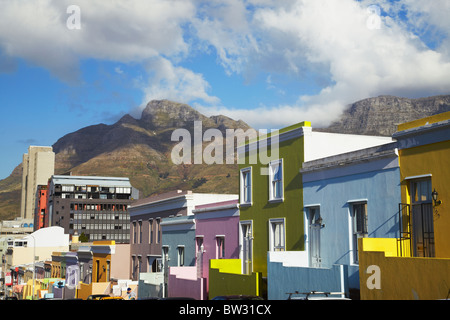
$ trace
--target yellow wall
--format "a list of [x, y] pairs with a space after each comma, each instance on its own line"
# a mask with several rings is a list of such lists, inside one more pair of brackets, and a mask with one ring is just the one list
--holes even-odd
[[402, 131], [423, 126], [427, 124], [431, 124], [439, 122], [450, 119], [450, 111], [448, 112], [447, 112], [431, 116], [423, 118], [413, 121], [401, 124], [397, 126], [398, 130], [398, 131]]
[[450, 141], [446, 141], [407, 149], [399, 150], [400, 172], [401, 176], [402, 202], [406, 203], [410, 203], [409, 186], [409, 181], [404, 178], [422, 175], [431, 174], [432, 190], [436, 189], [439, 195], [438, 198], [442, 200], [442, 204], [438, 206], [434, 206], [434, 221], [435, 243], [435, 249], [436, 257], [450, 257], [450, 183], [450, 168], [449, 164], [450, 154]]
[[241, 267], [242, 269], [241, 263], [241, 259], [211, 259], [210, 262], [210, 267], [216, 269], [220, 272], [237, 274], [241, 274]]
[[[450, 287], [450, 259], [396, 257], [393, 253], [393, 248], [397, 239], [387, 239], [365, 238], [360, 240], [359, 249], [360, 296], [362, 300], [428, 300], [445, 299], [449, 293]], [[384, 246], [389, 253], [389, 257], [383, 250]], [[373, 286], [375, 283], [380, 285], [379, 288]], [[379, 269], [374, 271], [374, 266]]]
[[261, 273], [253, 273], [250, 275], [241, 275], [241, 259], [215, 259], [210, 261], [209, 280], [209, 299], [222, 295], [252, 295], [261, 296], [261, 282], [262, 278]]

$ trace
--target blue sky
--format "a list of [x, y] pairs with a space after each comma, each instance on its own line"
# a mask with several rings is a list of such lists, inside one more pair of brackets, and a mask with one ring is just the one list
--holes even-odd
[[335, 119], [348, 104], [368, 97], [389, 94], [413, 98], [450, 93], [450, 0], [423, 1], [419, 0], [388, 1], [324, 0], [152, 0], [80, 1], [52, 0], [0, 0], [0, 105], [2, 113], [0, 179], [7, 177], [20, 162], [29, 145], [52, 145], [62, 136], [86, 126], [101, 123], [112, 124], [127, 112], [136, 118], [151, 99], [168, 99], [189, 104], [206, 115], [222, 114], [242, 120], [259, 129], [279, 128], [306, 120], [317, 126], [325, 126]]

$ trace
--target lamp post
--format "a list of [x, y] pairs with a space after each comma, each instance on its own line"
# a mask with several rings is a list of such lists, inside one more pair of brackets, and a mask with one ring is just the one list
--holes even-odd
[[32, 295], [32, 300], [34, 300], [35, 290], [35, 266], [36, 254], [35, 256], [36, 250], [36, 242], [35, 238], [31, 233], [30, 235], [33, 239], [33, 272]]

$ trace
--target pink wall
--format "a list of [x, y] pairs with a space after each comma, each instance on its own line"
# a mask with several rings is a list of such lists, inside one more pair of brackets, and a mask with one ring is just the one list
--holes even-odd
[[188, 297], [193, 298], [197, 300], [203, 300], [207, 299], [206, 294], [206, 279], [202, 278], [196, 278], [197, 268], [195, 267], [170, 267], [168, 282], [168, 297]]
[[129, 261], [130, 257], [130, 244], [115, 244], [115, 254], [111, 255], [111, 278], [122, 279], [129, 279], [130, 271], [130, 264], [126, 261]]
[[[200, 219], [196, 220], [196, 235], [199, 236], [199, 235], [203, 236], [204, 253], [203, 260], [203, 277], [208, 278], [209, 264], [209, 259], [216, 259], [216, 245], [217, 243], [216, 236], [221, 235], [225, 236], [225, 259], [239, 259], [239, 235], [238, 231], [239, 227], [239, 215], [234, 216], [206, 219]], [[233, 210], [237, 210], [237, 208]]]
[[[239, 259], [239, 209], [232, 206], [238, 204], [236, 200], [203, 205], [201, 206], [196, 206], [196, 210], [201, 209], [201, 212], [195, 212], [196, 230], [196, 236], [202, 236], [203, 240], [204, 252], [202, 261], [197, 261], [197, 266], [187, 267], [170, 267], [168, 283], [168, 293], [169, 297], [191, 297], [200, 300], [208, 299], [207, 293], [208, 289], [209, 263], [210, 259], [217, 259], [217, 236], [224, 236], [225, 240], [225, 259]], [[201, 263], [202, 268], [201, 278], [197, 278], [199, 263]]]

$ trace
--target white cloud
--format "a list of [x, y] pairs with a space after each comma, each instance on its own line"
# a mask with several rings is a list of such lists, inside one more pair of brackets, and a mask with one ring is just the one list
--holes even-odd
[[[336, 117], [345, 105], [360, 99], [383, 94], [418, 96], [437, 94], [447, 94], [450, 87], [450, 52], [449, 23], [450, 3], [446, 0], [423, 1], [419, 0], [390, 1], [380, 0], [377, 4], [389, 14], [381, 17], [379, 30], [366, 27], [371, 14], [366, 9], [374, 2], [366, 0], [228, 0], [198, 0], [98, 1], [80, 0], [76, 3], [81, 9], [81, 30], [69, 30], [66, 26], [68, 0], [0, 0], [0, 57], [18, 57], [45, 68], [61, 79], [72, 81], [78, 78], [78, 64], [81, 59], [105, 59], [121, 63], [136, 62], [144, 64], [148, 73], [140, 83], [146, 99], [166, 98], [188, 103], [192, 102], [210, 106], [206, 112], [214, 111], [245, 120], [255, 127], [267, 127], [267, 123], [280, 127], [298, 121], [308, 120], [324, 126]], [[210, 85], [202, 74], [182, 66], [182, 62], [198, 50], [214, 51], [226, 74], [241, 74], [248, 81], [261, 72], [268, 81], [269, 89], [283, 89], [275, 80], [285, 76], [302, 81], [316, 78], [312, 74], [327, 80], [318, 94], [305, 93], [299, 84], [297, 101], [291, 105], [282, 104], [262, 107], [264, 101], [255, 102], [258, 107], [253, 110], [237, 110], [220, 106], [220, 99], [210, 93]], [[435, 37], [435, 48], [427, 44], [423, 37], [429, 42]]]
[[[330, 80], [330, 84], [326, 86], [316, 95], [302, 94], [299, 87], [299, 101], [291, 106], [278, 106], [259, 108], [255, 111], [221, 110], [226, 114], [247, 115], [248, 122], [260, 123], [265, 119], [271, 124], [288, 125], [296, 118], [300, 121], [307, 120], [325, 125], [334, 119], [346, 105], [360, 99], [383, 94], [390, 94], [413, 97], [436, 94], [447, 94], [450, 87], [450, 61], [446, 55], [437, 50], [431, 49], [398, 18], [399, 11], [395, 20], [385, 16], [373, 16], [373, 11], [367, 11], [369, 3], [350, 0], [319, 0], [313, 1], [300, 0], [282, 2], [278, 6], [258, 7], [251, 12], [247, 11], [250, 34], [247, 42], [232, 40], [239, 39], [225, 24], [220, 24], [221, 20], [214, 20], [216, 29], [222, 27], [227, 33], [230, 44], [222, 40], [217, 48], [218, 52], [227, 52], [238, 47], [238, 52], [245, 56], [235, 60], [246, 64], [234, 69], [244, 73], [255, 70], [297, 75], [299, 78], [306, 77], [312, 72], [320, 72]], [[436, 17], [435, 24], [442, 28], [447, 27], [448, 21], [449, 5], [441, 6], [417, 5], [421, 1], [408, 0], [407, 4], [411, 13], [422, 12], [421, 18], [431, 24], [430, 18]], [[374, 18], [379, 20], [379, 28], [368, 28]], [[215, 35], [220, 35], [222, 30], [214, 30]], [[405, 9], [391, 6], [390, 10]], [[222, 62], [230, 63], [226, 56]], [[211, 45], [218, 43], [214, 37]], [[425, 22], [415, 21], [423, 26]], [[389, 2], [382, 2], [385, 6]]]
[[188, 47], [183, 38], [183, 24], [193, 17], [195, 8], [190, 1], [181, 0], [167, 1], [160, 0], [134, 1], [119, 0], [115, 1], [98, 1], [78, 0], [77, 5], [80, 9], [80, 30], [67, 29], [67, 20], [72, 16], [65, 11], [72, 2], [67, 0], [0, 0], [0, 50], [9, 56], [22, 58], [38, 66], [46, 68], [56, 76], [64, 80], [71, 81], [77, 79], [78, 60], [87, 58], [102, 59], [125, 62], [140, 61], [160, 55], [172, 56], [183, 55], [188, 52]]
[[149, 75], [148, 83], [143, 83], [142, 86], [145, 96], [143, 103], [144, 104], [153, 99], [167, 99], [179, 102], [186, 103], [196, 100], [201, 100], [207, 103], [216, 104], [220, 101], [218, 97], [208, 95], [208, 91], [210, 87], [208, 83], [201, 74], [196, 73], [191, 70], [178, 66], [173, 65], [173, 63], [167, 59], [163, 58], [156, 58], [150, 60], [147, 64], [147, 68]]

